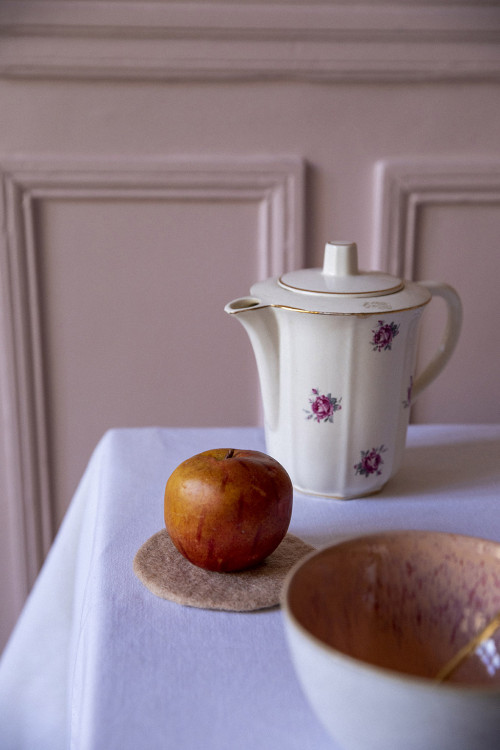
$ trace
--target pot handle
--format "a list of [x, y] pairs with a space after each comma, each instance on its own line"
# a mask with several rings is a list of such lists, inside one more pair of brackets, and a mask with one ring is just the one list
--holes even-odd
[[433, 358], [422, 372], [416, 378], [412, 387], [412, 403], [420, 394], [441, 372], [449, 360], [458, 342], [462, 324], [462, 304], [457, 292], [449, 285], [437, 282], [427, 281], [418, 281], [419, 285], [425, 287], [433, 297], [440, 297], [445, 301], [447, 308], [447, 318], [445, 331], [437, 351]]

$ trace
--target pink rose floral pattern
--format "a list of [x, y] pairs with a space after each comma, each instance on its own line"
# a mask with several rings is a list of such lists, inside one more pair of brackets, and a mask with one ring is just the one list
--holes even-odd
[[413, 377], [410, 377], [410, 384], [408, 388], [407, 389], [407, 399], [403, 400], [403, 406], [405, 409], [411, 407], [411, 402], [413, 383]]
[[371, 343], [374, 351], [384, 351], [391, 350], [394, 338], [399, 334], [399, 325], [393, 322], [387, 323], [383, 320], [379, 320], [377, 328], [372, 330], [372, 334], [373, 334]]
[[312, 391], [312, 395], [309, 399], [310, 409], [305, 409], [307, 415], [307, 419], [312, 419], [319, 423], [322, 422], [333, 422], [335, 412], [341, 410], [341, 398], [332, 397], [331, 392], [326, 395], [320, 394], [319, 390], [313, 387]]
[[387, 450], [383, 444], [379, 447], [370, 449], [372, 450], [361, 451], [361, 460], [354, 467], [356, 475], [361, 475], [367, 477], [374, 475], [381, 475], [382, 471], [380, 466], [384, 463], [381, 454]]

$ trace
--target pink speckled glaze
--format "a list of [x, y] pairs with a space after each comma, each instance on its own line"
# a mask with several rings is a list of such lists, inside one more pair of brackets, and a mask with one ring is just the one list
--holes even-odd
[[[287, 594], [291, 613], [306, 630], [326, 644], [347, 655], [374, 665], [430, 679], [500, 611], [500, 544], [471, 537], [440, 533], [411, 531], [380, 534], [348, 540], [314, 555], [296, 571]], [[500, 686], [500, 628], [482, 646], [471, 654], [448, 678], [449, 682]]]

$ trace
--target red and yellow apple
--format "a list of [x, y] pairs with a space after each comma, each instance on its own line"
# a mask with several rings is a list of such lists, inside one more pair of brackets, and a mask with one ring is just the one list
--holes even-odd
[[184, 461], [173, 471], [166, 484], [164, 502], [165, 525], [173, 544], [191, 563], [208, 570], [226, 572], [246, 569], [260, 563], [276, 549], [286, 534], [292, 514], [293, 490], [289, 475], [280, 463], [265, 453], [252, 450], [224, 449], [211, 449], [196, 455]]

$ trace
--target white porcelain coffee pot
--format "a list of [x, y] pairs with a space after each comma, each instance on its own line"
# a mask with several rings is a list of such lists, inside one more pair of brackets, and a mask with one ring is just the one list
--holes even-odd
[[[442, 371], [455, 348], [461, 328], [462, 308], [458, 295], [449, 285], [433, 282], [411, 282], [378, 272], [358, 271], [357, 244], [352, 242], [333, 242], [326, 245], [323, 268], [295, 271], [253, 285], [249, 296], [233, 300], [224, 307], [226, 312], [237, 317], [248, 332], [256, 358], [264, 409], [266, 450], [286, 468], [296, 488], [302, 492], [345, 499], [368, 495], [381, 489], [400, 467], [404, 450], [411, 403]], [[447, 324], [439, 349], [421, 374], [415, 375], [418, 324], [425, 307], [433, 296], [443, 297], [447, 308]]]

